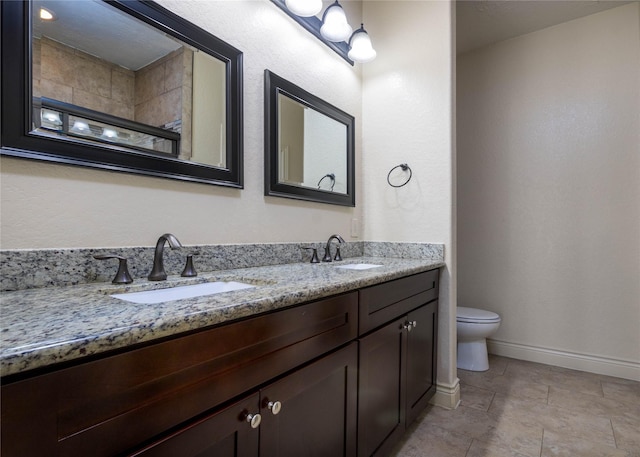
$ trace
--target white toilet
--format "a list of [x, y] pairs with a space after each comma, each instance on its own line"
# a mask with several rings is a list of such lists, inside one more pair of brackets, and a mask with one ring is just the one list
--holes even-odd
[[457, 307], [457, 367], [461, 369], [472, 371], [485, 371], [489, 369], [488, 356], [486, 342], [486, 338], [493, 334], [499, 327], [501, 319], [498, 314], [488, 311], [480, 309], [465, 307]]

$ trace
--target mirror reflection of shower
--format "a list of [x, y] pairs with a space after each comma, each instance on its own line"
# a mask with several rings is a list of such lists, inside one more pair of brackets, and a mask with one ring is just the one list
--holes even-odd
[[[226, 62], [162, 32], [104, 2], [87, 1], [33, 0], [32, 66], [34, 70], [32, 83], [34, 119], [31, 134], [111, 147], [121, 152], [131, 150], [167, 155], [220, 168], [227, 169]], [[47, 20], [38, 15], [43, 7], [55, 18]]]

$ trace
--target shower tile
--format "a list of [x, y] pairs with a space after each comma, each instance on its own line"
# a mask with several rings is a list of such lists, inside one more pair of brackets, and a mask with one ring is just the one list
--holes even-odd
[[164, 70], [165, 74], [164, 79], [165, 91], [167, 91], [182, 87], [183, 82], [184, 64], [184, 58], [182, 50], [174, 52], [170, 57], [167, 58]]
[[135, 76], [133, 72], [117, 69], [112, 69], [112, 97], [114, 100], [127, 105], [134, 106], [135, 86]]

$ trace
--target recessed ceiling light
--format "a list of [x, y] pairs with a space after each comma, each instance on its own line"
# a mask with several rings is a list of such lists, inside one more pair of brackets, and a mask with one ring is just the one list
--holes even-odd
[[41, 20], [48, 21], [54, 21], [58, 18], [57, 17], [53, 12], [41, 6], [39, 14]]

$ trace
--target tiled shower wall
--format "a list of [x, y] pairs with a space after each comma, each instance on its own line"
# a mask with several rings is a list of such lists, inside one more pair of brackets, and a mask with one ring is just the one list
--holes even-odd
[[42, 96], [124, 118], [133, 120], [135, 112], [134, 104], [135, 76], [134, 72], [100, 59], [47, 38], [33, 39], [33, 96], [38, 97]]
[[181, 158], [188, 159], [191, 155], [192, 70], [193, 66], [193, 51], [183, 47], [137, 71], [135, 81], [135, 121], [159, 127], [167, 126], [178, 121], [182, 123], [175, 130], [181, 132]]

